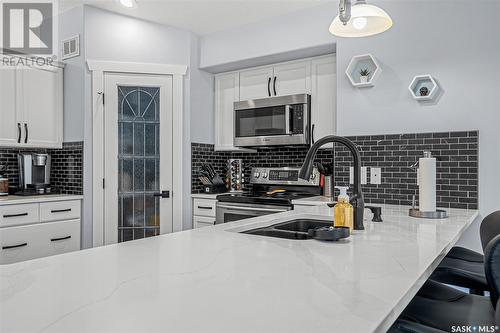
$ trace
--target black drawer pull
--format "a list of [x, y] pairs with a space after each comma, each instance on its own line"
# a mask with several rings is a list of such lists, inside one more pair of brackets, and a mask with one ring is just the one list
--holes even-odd
[[11, 214], [3, 215], [3, 218], [10, 218], [17, 217], [28, 216], [28, 213], [22, 213], [18, 214]]
[[73, 209], [69, 208], [67, 209], [55, 210], [51, 210], [51, 213], [56, 213], [69, 212]]
[[3, 246], [2, 249], [3, 250], [16, 248], [23, 247], [28, 245], [27, 243], [23, 243], [21, 244], [9, 246]]
[[198, 209], [201, 209], [212, 210], [212, 207], [206, 206], [198, 206]]
[[59, 238], [52, 238], [51, 241], [52, 242], [64, 240], [70, 239], [71, 237], [71, 235], [68, 236]]

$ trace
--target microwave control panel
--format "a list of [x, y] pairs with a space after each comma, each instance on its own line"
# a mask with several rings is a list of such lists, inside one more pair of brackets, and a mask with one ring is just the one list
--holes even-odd
[[292, 120], [292, 124], [291, 129], [293, 133], [294, 134], [303, 134], [304, 132], [304, 105], [302, 104], [295, 104], [297, 105], [293, 105]]

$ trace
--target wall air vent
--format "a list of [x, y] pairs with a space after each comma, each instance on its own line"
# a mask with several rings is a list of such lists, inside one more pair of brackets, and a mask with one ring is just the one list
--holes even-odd
[[62, 60], [67, 59], [79, 56], [80, 54], [80, 50], [79, 35], [78, 35], [71, 37], [62, 41]]

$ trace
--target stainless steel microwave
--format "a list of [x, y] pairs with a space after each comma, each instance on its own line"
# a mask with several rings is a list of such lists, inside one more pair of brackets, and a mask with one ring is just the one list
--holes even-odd
[[236, 102], [234, 104], [234, 146], [239, 147], [273, 146], [280, 145], [308, 145], [310, 142], [310, 122], [311, 96], [307, 94], [292, 95]]

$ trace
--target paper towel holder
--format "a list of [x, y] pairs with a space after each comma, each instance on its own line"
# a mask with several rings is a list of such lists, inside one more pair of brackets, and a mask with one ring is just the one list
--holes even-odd
[[437, 209], [436, 211], [432, 211], [426, 212], [420, 211], [415, 205], [415, 194], [412, 199], [412, 208], [409, 209], [409, 216], [412, 217], [418, 218], [437, 219], [442, 219], [447, 218], [447, 212], [444, 210]]

